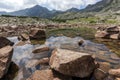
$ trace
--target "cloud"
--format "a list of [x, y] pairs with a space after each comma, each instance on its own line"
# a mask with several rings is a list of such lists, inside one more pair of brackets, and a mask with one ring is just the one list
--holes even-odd
[[69, 9], [73, 7], [76, 8], [80, 9], [85, 7], [90, 4], [94, 4], [99, 1], [101, 0], [0, 0], [0, 11], [4, 10], [7, 11], [14, 11], [18, 10], [23, 9], [34, 6], [34, 5], [38, 4], [42, 6], [46, 7], [51, 10], [53, 9], [58, 10], [64, 10], [62, 11]]

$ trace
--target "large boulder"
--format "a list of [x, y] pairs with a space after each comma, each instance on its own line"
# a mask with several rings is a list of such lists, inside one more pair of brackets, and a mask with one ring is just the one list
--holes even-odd
[[46, 39], [46, 35], [45, 30], [41, 29], [33, 28], [35, 29], [31, 29], [30, 36], [30, 40], [42, 40]]
[[26, 80], [72, 80], [70, 77], [66, 76], [63, 75], [57, 72], [53, 71], [49, 69], [45, 70], [38, 70], [34, 72], [36, 73], [32, 73], [34, 74], [28, 79]]
[[13, 48], [11, 46], [7, 46], [0, 49], [0, 78], [4, 76], [2, 75], [5, 75], [7, 73], [9, 66], [11, 62], [11, 60], [13, 53]]
[[0, 37], [0, 48], [4, 47], [9, 45], [12, 46], [15, 44], [9, 40], [8, 39], [4, 37]]
[[61, 49], [55, 49], [52, 53], [49, 64], [50, 64], [51, 68], [65, 75], [73, 76], [82, 78], [87, 77], [89, 77], [96, 67], [94, 61], [95, 60], [91, 57], [92, 56], [86, 53], [75, 52], [73, 51]]

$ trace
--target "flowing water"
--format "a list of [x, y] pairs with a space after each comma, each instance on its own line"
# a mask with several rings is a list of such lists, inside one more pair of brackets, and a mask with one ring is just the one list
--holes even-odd
[[[111, 68], [116, 68], [120, 66], [120, 60], [118, 56], [114, 53], [109, 48], [103, 44], [100, 44], [102, 42], [96, 43], [89, 40], [84, 40], [83, 38], [79, 37], [72, 38], [64, 36], [60, 36], [62, 37], [51, 37], [45, 41], [45, 44], [41, 45], [40, 44], [38, 45], [26, 44], [22, 46], [14, 46], [14, 52], [12, 60], [14, 62], [18, 65], [20, 69], [18, 73], [18, 76], [14, 79], [17, 80], [21, 80], [22, 78], [26, 78], [30, 76], [35, 70], [41, 69], [41, 67], [39, 66], [29, 66], [31, 65], [38, 61], [38, 59], [49, 56], [50, 54], [50, 52], [45, 55], [36, 55], [31, 52], [37, 47], [43, 46], [47, 46], [50, 47], [51, 50], [55, 48], [59, 48], [71, 50], [79, 52], [89, 53], [90, 54], [94, 56], [97, 61], [102, 62], [107, 62], [111, 64]], [[11, 38], [7, 38], [9, 39], [16, 44], [19, 42], [17, 38], [18, 37], [9, 37]], [[84, 42], [80, 47], [78, 44], [78, 42], [81, 40], [85, 41]], [[30, 64], [28, 67], [29, 62]], [[116, 49], [120, 49], [120, 48], [118, 48]], [[116, 45], [115, 49], [116, 47], [117, 47]]]

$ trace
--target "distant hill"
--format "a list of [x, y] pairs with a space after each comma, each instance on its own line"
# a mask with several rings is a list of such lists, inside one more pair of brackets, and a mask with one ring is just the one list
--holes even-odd
[[47, 18], [52, 17], [53, 13], [46, 8], [44, 7], [38, 6], [40, 5], [37, 5], [31, 8], [29, 8], [22, 10], [17, 11], [9, 13], [8, 12], [9, 15], [20, 16], [25, 16], [36, 17]]
[[4, 11], [0, 11], [0, 15], [4, 14], [8, 13]]

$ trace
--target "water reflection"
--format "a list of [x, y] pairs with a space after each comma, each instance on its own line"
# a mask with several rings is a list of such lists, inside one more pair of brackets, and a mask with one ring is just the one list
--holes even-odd
[[[120, 61], [119, 57], [108, 49], [104, 44], [100, 44], [92, 42], [89, 40], [84, 40], [83, 38], [79, 37], [72, 38], [64, 36], [60, 36], [62, 37], [51, 37], [48, 39], [46, 41], [44, 45], [49, 47], [51, 50], [55, 48], [59, 48], [71, 50], [75, 51], [88, 53], [92, 55], [92, 56], [96, 58], [97, 61], [102, 62], [108, 62], [110, 63], [112, 68], [114, 68], [119, 67], [120, 63]], [[20, 69], [18, 73], [17, 80], [20, 80], [22, 78], [26, 78], [30, 76], [35, 70], [41, 69], [40, 66], [34, 64], [41, 58], [46, 57], [50, 55], [50, 52], [46, 53], [46, 55], [37, 55], [33, 54], [32, 51], [37, 47], [44, 46], [42, 45], [38, 45], [26, 44], [22, 46], [14, 46], [14, 52], [12, 60], [20, 67]], [[8, 38], [16, 44], [20, 41], [17, 40], [17, 37], [11, 37], [13, 38]], [[85, 41], [84, 42], [80, 47], [78, 44], [78, 42], [81, 40]], [[37, 56], [37, 58], [35, 57]]]

